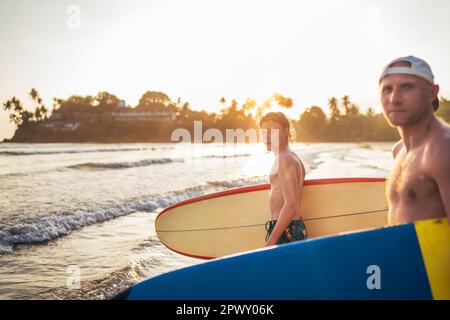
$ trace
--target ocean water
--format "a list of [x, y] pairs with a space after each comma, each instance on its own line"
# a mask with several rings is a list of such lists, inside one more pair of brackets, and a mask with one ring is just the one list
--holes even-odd
[[[0, 299], [108, 299], [142, 279], [203, 261], [179, 255], [170, 251], [159, 242], [154, 229], [154, 219], [163, 208], [176, 202], [200, 195], [246, 185], [265, 183], [274, 156], [266, 152], [262, 144], [163, 144], [159, 143], [133, 144], [10, 144], [0, 143]], [[392, 167], [391, 143], [325, 143], [309, 144], [295, 143], [290, 146], [304, 162], [308, 179], [340, 177], [386, 177]], [[72, 286], [74, 274], [81, 279], [79, 286]]]

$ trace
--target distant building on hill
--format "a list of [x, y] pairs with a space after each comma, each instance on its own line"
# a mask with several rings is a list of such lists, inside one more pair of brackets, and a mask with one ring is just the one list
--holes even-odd
[[116, 111], [112, 113], [112, 119], [116, 121], [143, 121], [164, 122], [170, 122], [175, 120], [175, 115], [169, 110], [160, 110], [142, 111], [134, 109], [128, 109], [124, 109]]

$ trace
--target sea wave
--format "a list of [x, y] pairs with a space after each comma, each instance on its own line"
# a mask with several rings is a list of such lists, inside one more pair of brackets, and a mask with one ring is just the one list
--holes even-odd
[[73, 212], [63, 212], [32, 219], [16, 220], [11, 220], [4, 222], [0, 222], [0, 255], [12, 253], [16, 245], [22, 245], [43, 243], [69, 234], [73, 231], [84, 227], [109, 220], [139, 211], [152, 212], [156, 212], [174, 203], [195, 197], [205, 194], [230, 188], [266, 182], [266, 179], [261, 177], [253, 177], [228, 181], [211, 181], [204, 184], [195, 186], [180, 190], [174, 191], [159, 195], [150, 195], [144, 198], [136, 199], [131, 199], [125, 202], [121, 202], [109, 207], [92, 209], [93, 210], [77, 210]]
[[234, 154], [216, 155], [205, 155], [201, 158], [212, 158], [216, 159], [217, 158], [222, 159], [231, 158], [248, 157], [252, 156], [252, 154], [246, 153], [244, 154]]
[[74, 290], [63, 287], [53, 288], [39, 294], [39, 299], [48, 300], [103, 300], [112, 298], [134, 284], [143, 279], [135, 272], [132, 262], [124, 267], [103, 277], [85, 282], [79, 290]]
[[183, 162], [183, 159], [176, 159], [162, 158], [160, 159], [146, 159], [134, 162], [110, 162], [103, 163], [99, 162], [99, 163], [91, 162], [83, 163], [69, 166], [66, 168], [75, 169], [122, 169], [140, 167], [153, 165], [158, 164], [168, 164], [178, 162]]
[[32, 151], [24, 150], [20, 150], [6, 151], [4, 150], [0, 151], [0, 155], [18, 156], [39, 155], [67, 154], [91, 153], [102, 152], [118, 152], [137, 151], [156, 150], [156, 147], [141, 147], [137, 148], [110, 148], [88, 149], [79, 149], [57, 150], [30, 150]]
[[[125, 265], [115, 271], [101, 275], [97, 278], [85, 281], [79, 290], [71, 290], [66, 286], [53, 288], [38, 294], [39, 299], [51, 299], [76, 300], [80, 299], [85, 300], [100, 300], [113, 298], [136, 283], [145, 279], [192, 263], [189, 258], [181, 257], [177, 254], [165, 248], [156, 235], [149, 237], [136, 245], [132, 250], [134, 258]], [[172, 260], [172, 264], [167, 262]]]

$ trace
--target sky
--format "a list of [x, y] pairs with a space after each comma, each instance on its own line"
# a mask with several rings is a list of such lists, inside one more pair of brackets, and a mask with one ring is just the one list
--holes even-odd
[[[297, 118], [304, 109], [317, 104], [326, 110], [328, 98], [347, 95], [364, 109], [371, 106], [380, 111], [378, 92], [378, 77], [384, 65], [395, 58], [411, 54], [423, 58], [431, 65], [443, 97], [450, 97], [450, 37], [450, 0], [317, 0], [313, 1], [257, 0], [53, 0], [0, 0], [0, 100], [2, 104], [15, 95], [27, 106], [32, 106], [27, 94], [32, 88], [36, 88], [50, 109], [54, 97], [67, 98], [72, 95], [94, 95], [100, 91], [109, 91], [133, 106], [147, 90], [162, 91], [175, 100], [179, 97], [194, 109], [218, 112], [222, 107], [219, 101], [221, 97], [243, 103], [249, 96], [261, 102], [277, 92], [294, 99], [294, 107], [286, 113], [292, 118]], [[4, 110], [0, 110], [0, 139], [12, 137], [15, 129]]]

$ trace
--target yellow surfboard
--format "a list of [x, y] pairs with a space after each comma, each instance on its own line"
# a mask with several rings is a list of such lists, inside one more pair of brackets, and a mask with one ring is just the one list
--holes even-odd
[[[209, 259], [264, 247], [266, 231], [265, 224], [270, 218], [270, 213], [268, 200], [270, 184], [263, 184], [232, 189], [202, 196], [177, 203], [163, 210], [158, 216], [155, 222], [157, 234], [163, 244], [173, 251], [189, 256], [198, 258]], [[342, 178], [340, 179], [321, 179], [305, 181], [299, 211], [306, 224], [309, 238], [314, 238], [339, 234], [345, 232], [384, 227], [387, 223], [387, 216], [388, 208], [384, 193], [385, 185], [385, 179], [377, 178]]]

